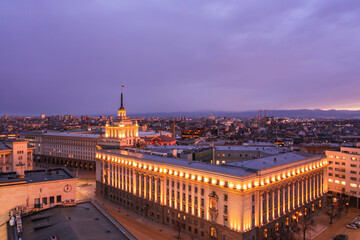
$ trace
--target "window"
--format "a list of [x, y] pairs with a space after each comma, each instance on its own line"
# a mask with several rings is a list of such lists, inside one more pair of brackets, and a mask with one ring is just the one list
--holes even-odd
[[58, 195], [56, 199], [57, 203], [60, 203], [61, 201], [61, 195]]
[[252, 202], [255, 202], [255, 195], [252, 195]]
[[198, 191], [198, 187], [195, 187], [194, 190], [195, 193], [199, 192]]
[[350, 171], [351, 174], [357, 174], [357, 171]]
[[227, 214], [228, 212], [228, 206], [226, 205], [224, 205], [224, 213]]
[[224, 218], [224, 226], [227, 227], [228, 225], [228, 219], [226, 218]]
[[45, 206], [47, 203], [47, 197], [43, 197], [42, 200], [42, 202]]
[[55, 201], [54, 200], [54, 196], [51, 196], [50, 199], [50, 204], [54, 203]]
[[224, 194], [224, 201], [228, 201], [228, 195], [226, 194]]
[[201, 188], [201, 195], [204, 195], [204, 188]]

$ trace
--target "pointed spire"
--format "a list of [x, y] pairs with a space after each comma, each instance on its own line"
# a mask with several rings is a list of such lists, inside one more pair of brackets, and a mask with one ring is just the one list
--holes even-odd
[[124, 109], [123, 102], [123, 93], [121, 93], [121, 104], [120, 109]]

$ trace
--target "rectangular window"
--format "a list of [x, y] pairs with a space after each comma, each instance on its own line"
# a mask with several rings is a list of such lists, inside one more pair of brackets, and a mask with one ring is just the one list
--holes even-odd
[[224, 194], [224, 201], [228, 201], [228, 195], [226, 194]]
[[56, 199], [57, 203], [60, 203], [61, 201], [61, 195], [58, 195]]
[[50, 199], [50, 204], [54, 203], [54, 196], [51, 196]]
[[42, 200], [42, 202], [45, 206], [47, 203], [47, 197], [43, 197]]
[[224, 205], [224, 213], [227, 214], [228, 212], [228, 206], [226, 205]]

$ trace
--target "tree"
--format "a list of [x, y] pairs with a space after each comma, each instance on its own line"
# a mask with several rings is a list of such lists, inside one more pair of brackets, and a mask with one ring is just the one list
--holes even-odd
[[347, 212], [349, 207], [349, 195], [345, 193], [345, 188], [343, 188], [342, 191], [338, 197], [337, 201], [338, 209], [337, 214], [339, 219], [341, 216], [341, 214], [345, 209], [347, 214]]
[[298, 226], [302, 232], [303, 236], [303, 240], [306, 240], [306, 232], [313, 230], [314, 228], [315, 223], [313, 218], [313, 214], [307, 214], [305, 211], [305, 213], [300, 215], [299, 218]]
[[174, 227], [178, 233], [177, 239], [181, 239], [181, 230], [185, 228], [185, 220], [182, 218], [178, 218], [175, 223], [174, 226]]
[[[279, 228], [279, 232], [280, 238], [278, 239], [285, 240], [294, 240], [294, 235], [299, 229], [296, 222], [294, 221], [288, 223], [290, 224], [281, 228]], [[275, 239], [277, 239], [276, 237]]]
[[333, 224], [333, 220], [336, 215], [337, 217], [337, 199], [334, 197], [328, 197], [325, 206], [325, 213], [329, 216], [330, 220], [330, 224], [332, 225]]

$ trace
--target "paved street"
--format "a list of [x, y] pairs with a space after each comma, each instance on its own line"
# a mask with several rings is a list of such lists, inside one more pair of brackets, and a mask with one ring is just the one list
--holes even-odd
[[316, 221], [321, 224], [328, 226], [328, 228], [313, 240], [328, 240], [333, 239], [333, 237], [339, 234], [346, 234], [349, 236], [349, 240], [360, 240], [360, 229], [355, 230], [347, 228], [346, 225], [352, 221], [356, 216], [360, 215], [360, 209], [352, 208], [351, 207], [346, 215], [344, 214], [342, 218], [341, 219], [335, 218], [335, 222], [332, 227], [329, 223], [329, 218], [326, 214], [322, 214], [316, 218]]
[[[150, 220], [124, 208], [123, 208], [116, 204], [100, 197], [95, 196], [95, 179], [91, 178], [85, 179], [79, 179], [78, 183], [77, 192], [77, 200], [86, 199], [91, 199], [95, 200], [118, 221], [125, 227], [136, 237], [140, 240], [156, 240], [161, 239], [168, 240], [172, 240], [176, 238], [177, 232], [172, 228], [162, 224], [155, 223]], [[181, 232], [181, 238], [185, 240], [192, 238], [183, 232]]]

